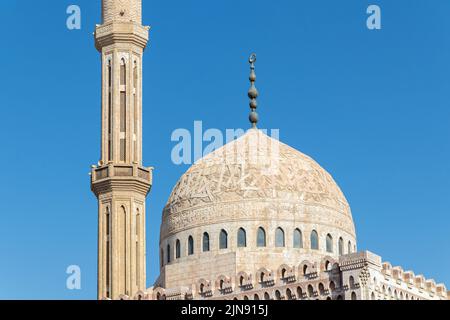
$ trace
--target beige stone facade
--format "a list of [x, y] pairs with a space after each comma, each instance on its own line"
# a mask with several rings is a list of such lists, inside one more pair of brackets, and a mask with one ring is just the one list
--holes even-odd
[[255, 128], [250, 129], [246, 134], [204, 157], [188, 169], [175, 186], [164, 209], [160, 233], [160, 275], [151, 288], [146, 288], [145, 219], [145, 200], [152, 184], [152, 169], [142, 166], [142, 70], [143, 52], [147, 43], [149, 28], [141, 25], [142, 6], [140, 0], [103, 0], [103, 23], [97, 26], [95, 35], [96, 45], [102, 57], [102, 130], [101, 159], [91, 172], [92, 189], [98, 199], [99, 228], [98, 249], [98, 299], [241, 299], [245, 300], [274, 299], [278, 300], [327, 299], [347, 300], [364, 299], [397, 299], [404, 300], [431, 299], [447, 300], [449, 295], [444, 285], [381, 261], [381, 257], [367, 251], [358, 252], [356, 233], [350, 207], [343, 193], [330, 174], [311, 158]]

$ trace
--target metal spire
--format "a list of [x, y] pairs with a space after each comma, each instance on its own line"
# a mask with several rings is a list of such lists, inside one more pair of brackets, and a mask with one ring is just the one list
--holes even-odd
[[252, 128], [256, 128], [257, 123], [259, 118], [257, 113], [256, 110], [257, 106], [257, 102], [256, 100], [259, 94], [258, 91], [255, 86], [256, 77], [255, 70], [256, 54], [253, 52], [250, 56], [249, 60], [251, 72], [250, 73], [249, 79], [251, 84], [251, 86], [248, 92], [248, 96], [250, 99], [250, 107], [251, 111], [249, 117], [249, 119], [252, 125]]

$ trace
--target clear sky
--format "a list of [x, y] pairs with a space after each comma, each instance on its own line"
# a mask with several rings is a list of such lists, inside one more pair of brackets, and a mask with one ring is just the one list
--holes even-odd
[[[147, 201], [147, 275], [149, 287], [158, 274], [158, 241], [162, 208], [177, 180], [188, 166], [175, 166], [171, 160], [171, 133], [178, 128], [193, 130], [194, 120], [202, 120], [204, 128], [248, 128], [248, 54], [257, 51], [257, 86], [261, 94], [259, 100], [260, 128], [280, 128], [280, 140], [309, 155], [331, 173], [344, 192], [351, 206], [356, 227], [359, 249], [367, 249], [380, 255], [386, 260], [450, 286], [450, 167], [450, 1], [372, 0], [245, 1], [239, 0], [144, 0], [143, 22], [153, 27], [144, 62], [144, 165], [155, 167], [154, 185]], [[101, 19], [100, 0], [0, 1], [0, 68], [1, 143], [0, 162], [0, 298], [96, 299], [97, 200], [90, 190], [89, 170], [99, 159], [100, 107], [100, 58], [94, 47], [92, 32]], [[82, 12], [82, 29], [70, 31], [66, 27], [66, 8], [71, 4], [80, 5]], [[66, 290], [66, 267], [79, 264], [82, 272], [82, 290]], [[368, 4], [378, 4], [382, 11], [382, 30], [370, 31], [366, 26]]]

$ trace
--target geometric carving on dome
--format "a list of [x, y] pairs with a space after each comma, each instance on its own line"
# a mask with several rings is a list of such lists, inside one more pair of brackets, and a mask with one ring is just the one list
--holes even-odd
[[278, 215], [282, 213], [294, 215], [304, 211], [305, 206], [329, 209], [341, 214], [332, 217], [334, 225], [353, 233], [353, 223], [349, 206], [343, 194], [329, 173], [308, 156], [268, 136], [259, 130], [252, 129], [239, 138], [212, 152], [191, 166], [175, 185], [163, 212], [163, 229], [167, 232], [175, 226], [191, 226], [191, 223], [211, 222], [211, 215], [217, 214], [225, 220], [230, 220], [274, 213]]

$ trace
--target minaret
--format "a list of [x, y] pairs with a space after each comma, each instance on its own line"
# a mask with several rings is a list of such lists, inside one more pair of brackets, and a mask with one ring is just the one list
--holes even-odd
[[145, 239], [145, 199], [152, 185], [152, 169], [142, 167], [142, 71], [143, 53], [148, 40], [149, 28], [141, 25], [141, 0], [102, 0], [102, 24], [97, 26], [95, 32], [95, 46], [101, 54], [102, 68], [101, 158], [97, 166], [93, 166], [91, 173], [91, 188], [98, 200], [98, 298], [118, 299], [123, 295], [134, 296], [138, 291], [146, 289]]

